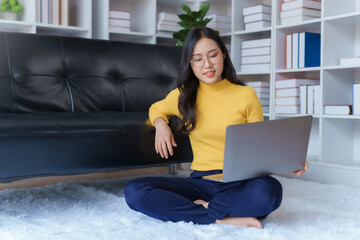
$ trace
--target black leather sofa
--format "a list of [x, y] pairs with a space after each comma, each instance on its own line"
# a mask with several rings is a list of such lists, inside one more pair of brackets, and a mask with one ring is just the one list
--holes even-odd
[[165, 97], [168, 92], [175, 88], [181, 54], [181, 49], [177, 47], [65, 37], [0, 32], [0, 183], [38, 176], [77, 174], [152, 166], [192, 161], [192, 154], [188, 136], [176, 136], [177, 147], [174, 156], [167, 160], [154, 153], [154, 128], [146, 123], [148, 116], [148, 110], [151, 104]]

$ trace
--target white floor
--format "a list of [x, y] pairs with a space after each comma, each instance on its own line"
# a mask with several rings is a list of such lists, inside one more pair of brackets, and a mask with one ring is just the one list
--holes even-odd
[[117, 239], [167, 239], [185, 240], [198, 239], [230, 239], [265, 239], [288, 240], [301, 239], [305, 240], [316, 239], [336, 239], [343, 240], [360, 239], [360, 190], [338, 185], [327, 185], [299, 180], [283, 178], [278, 178], [283, 185], [284, 191], [283, 203], [280, 208], [263, 221], [264, 229], [242, 228], [231, 226], [210, 225], [204, 226], [187, 223], [172, 223], [155, 220], [129, 209], [125, 203], [123, 189], [127, 180], [125, 179], [84, 183], [72, 182], [39, 188], [19, 190], [6, 190], [0, 191], [0, 240], [20, 239], [29, 240], [70, 239], [83, 240], [102, 239], [106, 240]]

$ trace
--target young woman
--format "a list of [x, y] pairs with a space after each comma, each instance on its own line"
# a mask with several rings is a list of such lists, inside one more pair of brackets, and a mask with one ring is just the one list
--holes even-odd
[[[218, 33], [209, 28], [204, 27], [191, 29], [184, 44], [177, 89], [170, 92], [165, 99], [155, 103], [150, 107], [149, 113], [150, 121], [156, 127], [155, 148], [157, 153], [166, 158], [173, 153], [173, 147], [177, 147], [172, 132], [167, 124], [169, 117], [176, 115], [180, 117], [179, 131], [189, 134], [194, 156], [191, 168], [193, 170], [189, 178], [146, 177], [133, 180], [128, 183], [125, 190], [126, 201], [130, 208], [160, 220], [177, 222], [182, 221], [203, 224], [217, 223], [262, 228], [261, 220], [280, 206], [282, 198], [282, 185], [274, 178], [269, 176], [234, 182], [224, 183], [204, 179], [201, 177], [222, 172], [226, 129], [228, 125], [263, 121], [263, 114], [260, 102], [254, 90], [243, 82], [236, 79], [236, 73], [225, 46]], [[306, 169], [296, 172], [301, 175]]]

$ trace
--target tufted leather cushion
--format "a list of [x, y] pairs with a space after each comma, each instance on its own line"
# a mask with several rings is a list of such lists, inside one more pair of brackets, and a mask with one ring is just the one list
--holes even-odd
[[0, 69], [0, 87], [4, 93], [1, 97], [3, 101], [0, 106], [0, 112], [73, 112], [112, 111], [147, 111], [152, 103], [165, 97], [168, 92], [176, 87], [176, 79], [178, 72], [181, 48], [122, 42], [49, 36], [42, 36], [30, 34], [6, 33], [0, 33], [0, 59], [2, 63]]

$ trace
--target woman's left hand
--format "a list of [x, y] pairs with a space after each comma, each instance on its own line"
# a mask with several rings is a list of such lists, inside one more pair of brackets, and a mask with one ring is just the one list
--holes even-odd
[[296, 171], [290, 172], [293, 174], [299, 176], [304, 173], [308, 170], [308, 162], [306, 161], [305, 160], [304, 169]]

